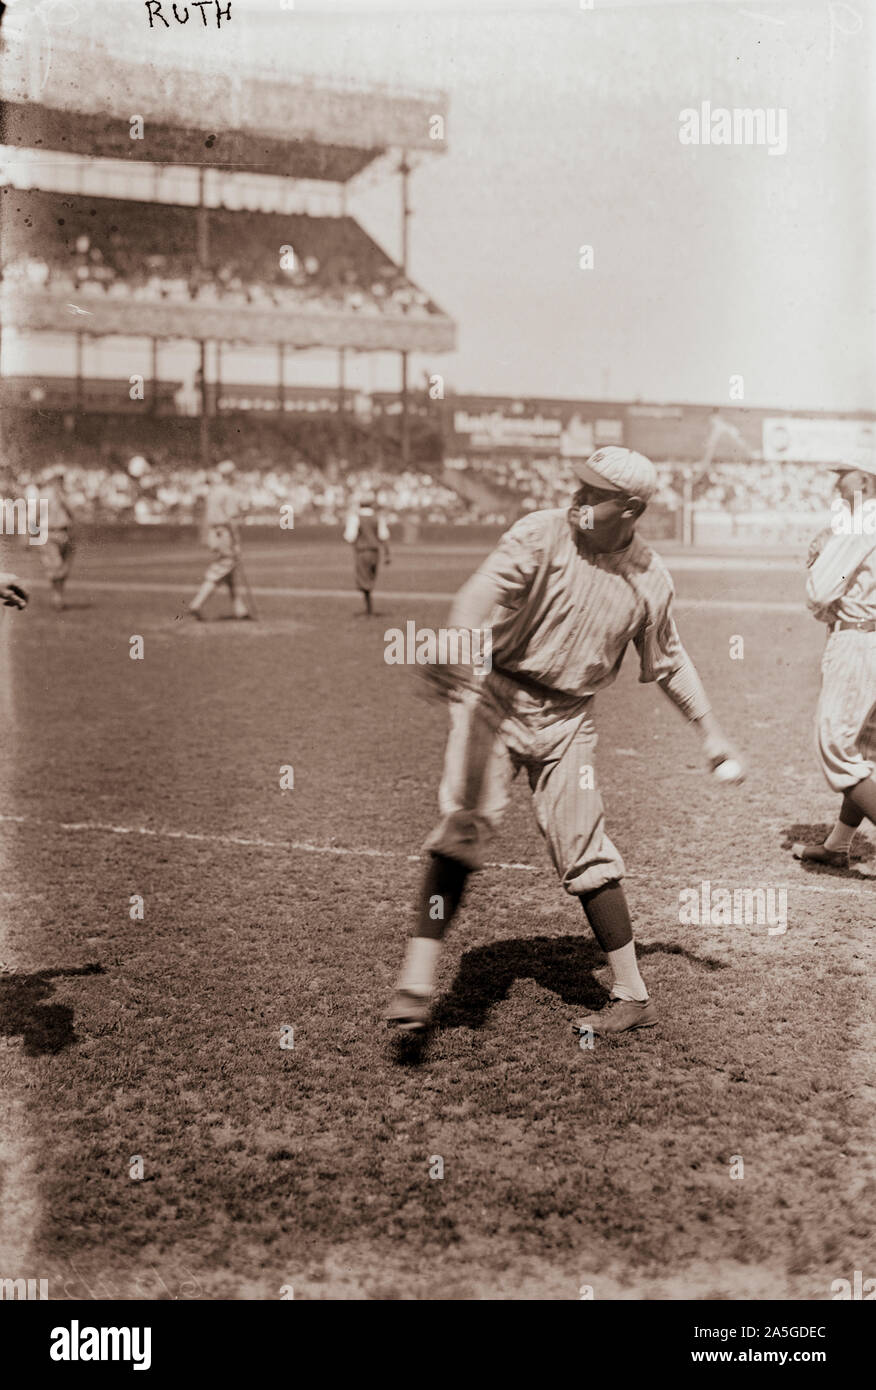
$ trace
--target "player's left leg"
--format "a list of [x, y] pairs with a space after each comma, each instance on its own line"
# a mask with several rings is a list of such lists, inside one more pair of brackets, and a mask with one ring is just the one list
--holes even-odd
[[612, 1034], [656, 1024], [656, 1012], [638, 968], [630, 914], [621, 881], [624, 874], [623, 860], [605, 831], [604, 809], [595, 774], [596, 734], [588, 718], [559, 758], [534, 767], [529, 775], [536, 816], [565, 891], [580, 898], [584, 913], [611, 971], [611, 998], [604, 1008], [573, 1023], [574, 1031]]

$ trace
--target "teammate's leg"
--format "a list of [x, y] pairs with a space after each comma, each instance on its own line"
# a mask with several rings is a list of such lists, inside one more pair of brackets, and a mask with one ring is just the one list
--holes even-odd
[[794, 856], [800, 860], [827, 864], [848, 868], [851, 845], [858, 828], [865, 818], [865, 812], [856, 805], [847, 791], [844, 795], [838, 819], [822, 845], [799, 844], [794, 846]]
[[865, 817], [874, 820], [872, 808], [876, 794], [876, 706], [872, 703], [876, 686], [876, 637], [868, 632], [839, 631], [829, 637], [822, 664], [823, 678], [816, 718], [816, 750], [828, 784], [843, 796], [839, 818], [822, 845], [793, 844], [794, 858], [848, 869], [850, 848], [855, 833]]
[[876, 777], [871, 776], [864, 779], [848, 790], [845, 794], [844, 801], [848, 801], [856, 810], [860, 811], [862, 817], [868, 818], [872, 823], [876, 824]]

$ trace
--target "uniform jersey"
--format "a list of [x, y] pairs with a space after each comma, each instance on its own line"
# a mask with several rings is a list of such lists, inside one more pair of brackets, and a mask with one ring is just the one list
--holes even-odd
[[496, 586], [502, 598], [490, 621], [493, 668], [565, 698], [590, 696], [616, 679], [627, 645], [632, 641], [638, 650], [641, 681], [659, 680], [669, 687], [689, 719], [700, 718], [710, 709], [705, 693], [681, 642], [671, 610], [674, 593], [671, 577], [659, 557], [637, 535], [623, 551], [606, 554], [588, 551], [578, 543], [566, 509], [538, 511], [521, 519], [509, 530], [478, 572]]
[[345, 529], [344, 540], [352, 544], [356, 550], [370, 550], [379, 551], [389, 540], [389, 531], [384, 518], [375, 514], [372, 508], [364, 507], [349, 517]]
[[233, 523], [241, 513], [240, 499], [235, 489], [226, 483], [215, 483], [208, 491], [206, 500], [205, 525], [208, 530]]

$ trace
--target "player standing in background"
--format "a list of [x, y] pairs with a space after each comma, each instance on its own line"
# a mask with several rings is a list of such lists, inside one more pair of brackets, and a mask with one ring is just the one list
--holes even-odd
[[376, 513], [376, 497], [372, 492], [364, 495], [356, 508], [348, 517], [344, 533], [344, 541], [353, 545], [355, 562], [355, 585], [363, 594], [365, 606], [365, 616], [373, 613], [371, 594], [376, 582], [381, 556], [388, 566], [391, 562], [389, 544], [390, 534], [385, 519]]
[[251, 618], [241, 593], [238, 570], [240, 563], [239, 521], [245, 510], [240, 493], [233, 483], [236, 465], [230, 460], [224, 460], [214, 470], [206, 500], [203, 533], [207, 546], [215, 557], [208, 567], [201, 587], [189, 607], [189, 614], [203, 622], [202, 607], [214, 590], [222, 583], [226, 584], [231, 594], [234, 618], [242, 620]]
[[522, 766], [527, 773], [537, 821], [565, 891], [577, 898], [612, 971], [611, 997], [606, 1007], [572, 1025], [576, 1031], [611, 1034], [655, 1024], [657, 1015], [637, 966], [632, 928], [623, 886], [624, 862], [605, 830], [603, 804], [593, 768], [597, 739], [593, 718], [594, 694], [614, 682], [629, 642], [637, 646], [641, 681], [655, 681], [702, 735], [706, 760], [722, 781], [741, 781], [743, 774], [713, 713], [695, 669], [681, 643], [672, 614], [673, 583], [662, 561], [634, 532], [658, 481], [648, 458], [623, 448], [603, 448], [574, 470], [581, 484], [569, 509], [536, 511], [517, 522], [455, 599], [448, 627], [490, 632], [492, 670], [471, 680], [459, 666], [428, 667], [429, 679], [451, 696], [451, 727], [439, 797], [442, 819], [425, 844], [430, 857], [418, 904], [418, 918], [386, 1020], [406, 1031], [421, 1031], [428, 1023], [441, 940], [460, 902], [468, 874], [482, 867], [487, 842], [500, 823], [512, 778]]
[[45, 470], [41, 477], [40, 498], [47, 500], [47, 540], [41, 548], [41, 562], [52, 587], [52, 604], [57, 611], [63, 611], [65, 585], [69, 575], [74, 546], [71, 531], [73, 517], [65, 486], [65, 469], [58, 464]]
[[[833, 791], [843, 796], [839, 816], [823, 845], [794, 844], [791, 851], [799, 860], [848, 869], [851, 844], [857, 829], [865, 817], [876, 823], [876, 537], [872, 534], [845, 534], [832, 527], [830, 532], [819, 534], [810, 549], [807, 597], [813, 616], [828, 625], [829, 634], [822, 662], [822, 687], [816, 717], [816, 748], [826, 780]], [[837, 492], [850, 508], [857, 493], [871, 508], [876, 507], [876, 460], [870, 459], [838, 469]]]

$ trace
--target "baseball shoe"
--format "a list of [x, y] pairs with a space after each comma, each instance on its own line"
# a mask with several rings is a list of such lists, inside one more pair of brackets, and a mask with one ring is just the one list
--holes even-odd
[[385, 1015], [387, 1026], [408, 1033], [417, 1033], [425, 1031], [428, 1026], [431, 1015], [431, 996], [413, 993], [407, 990], [397, 989], [393, 995]]
[[824, 845], [796, 843], [792, 847], [793, 857], [804, 862], [811, 862], [846, 870], [850, 868], [849, 850], [831, 850]]
[[578, 1034], [589, 1032], [599, 1035], [612, 1035], [635, 1029], [655, 1026], [657, 1022], [657, 1014], [652, 999], [641, 1002], [612, 998], [603, 1008], [576, 1021], [572, 1025], [573, 1031]]
[[205, 620], [201, 611], [196, 608], [188, 608], [186, 611], [188, 617], [198, 622], [204, 622]]

